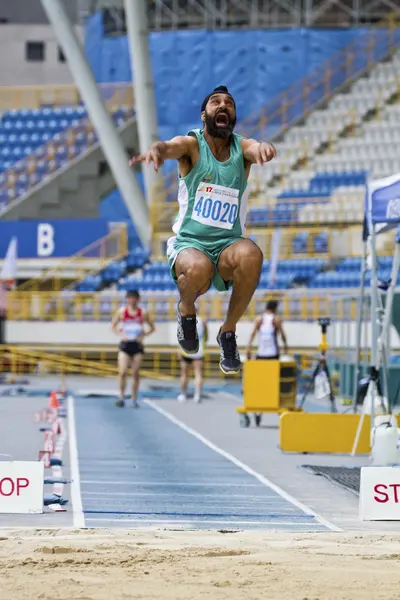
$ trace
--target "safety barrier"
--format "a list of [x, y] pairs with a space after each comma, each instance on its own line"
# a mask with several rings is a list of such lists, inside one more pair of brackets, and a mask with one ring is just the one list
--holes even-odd
[[[114, 348], [72, 347], [61, 350], [57, 348], [49, 348], [13, 346], [0, 346], [0, 373], [10, 373], [14, 375], [33, 374], [56, 374], [61, 376], [76, 375], [107, 377], [116, 377], [118, 372], [117, 363], [117, 353]], [[175, 380], [180, 374], [180, 356], [177, 350], [171, 351], [170, 346], [159, 349], [147, 348], [142, 361], [141, 373], [143, 377], [167, 381]], [[226, 376], [219, 370], [219, 353], [215, 351], [206, 353], [204, 360], [204, 375], [206, 379], [214, 378], [231, 380], [231, 376]], [[306, 370], [310, 368], [312, 361], [311, 355], [301, 353], [300, 360], [300, 371]]]
[[[125, 292], [96, 293], [74, 292], [28, 292], [13, 291], [8, 294], [7, 316], [9, 321], [66, 321], [71, 322], [110, 321], [115, 312], [124, 302]], [[287, 292], [272, 290], [261, 294], [257, 292], [245, 313], [244, 319], [252, 320], [264, 310], [266, 299], [278, 299], [280, 313], [286, 321], [314, 321], [320, 317], [329, 316], [333, 318], [341, 314], [341, 301], [335, 304], [335, 300], [343, 290], [337, 290], [335, 295], [330, 289], [329, 295], [323, 290], [319, 293]], [[154, 321], [176, 321], [176, 297], [169, 294], [153, 292], [142, 292], [142, 302]], [[226, 313], [229, 297], [218, 294], [209, 294], [199, 299], [199, 313], [209, 320], [221, 320]], [[352, 314], [356, 312], [356, 300], [353, 301]]]
[[[35, 291], [43, 289], [58, 291], [62, 289], [66, 292], [70, 289], [74, 289], [75, 283], [91, 273], [95, 273], [104, 268], [111, 262], [124, 258], [128, 253], [127, 229], [125, 223], [117, 226], [107, 235], [86, 247], [76, 254], [68, 258], [61, 259], [57, 266], [44, 270], [40, 277], [26, 281], [17, 288], [17, 294], [21, 292]], [[66, 286], [66, 280], [73, 282]]]

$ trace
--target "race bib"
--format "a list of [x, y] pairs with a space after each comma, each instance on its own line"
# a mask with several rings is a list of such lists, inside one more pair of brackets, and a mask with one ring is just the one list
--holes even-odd
[[230, 230], [232, 229], [237, 219], [239, 207], [239, 190], [222, 186], [202, 182], [199, 186], [196, 192], [192, 215], [192, 219], [208, 226]]
[[143, 331], [143, 327], [141, 324], [137, 323], [125, 323], [124, 326], [124, 333], [125, 337], [129, 340], [134, 340], [141, 335]]

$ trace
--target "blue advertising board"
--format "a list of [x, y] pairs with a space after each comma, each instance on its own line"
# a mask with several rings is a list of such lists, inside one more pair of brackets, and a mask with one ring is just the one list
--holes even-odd
[[107, 221], [103, 219], [60, 219], [52, 220], [0, 221], [0, 259], [4, 259], [10, 241], [13, 237], [17, 237], [18, 247], [18, 257], [26, 259], [43, 258], [65, 258], [75, 254], [109, 233], [109, 226]]

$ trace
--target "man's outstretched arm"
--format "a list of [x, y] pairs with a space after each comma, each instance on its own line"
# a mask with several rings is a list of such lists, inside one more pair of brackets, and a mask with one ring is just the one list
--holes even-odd
[[168, 141], [158, 141], [151, 145], [147, 152], [134, 157], [130, 160], [129, 165], [131, 166], [135, 164], [144, 162], [148, 165], [153, 162], [155, 171], [157, 171], [163, 164], [165, 160], [169, 159], [178, 160], [184, 157], [192, 158], [193, 154], [197, 149], [197, 139], [191, 136], [177, 136]]
[[274, 145], [268, 142], [259, 142], [253, 139], [241, 139], [241, 146], [245, 160], [250, 164], [257, 164], [262, 165], [267, 162], [271, 161], [272, 159], [277, 157], [277, 153]]

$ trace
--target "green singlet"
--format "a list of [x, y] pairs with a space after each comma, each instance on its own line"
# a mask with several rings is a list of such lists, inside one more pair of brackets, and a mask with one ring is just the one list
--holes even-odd
[[173, 227], [175, 236], [169, 239], [167, 245], [167, 254], [172, 278], [177, 282], [174, 266], [175, 261], [179, 253], [186, 248], [194, 248], [202, 252], [210, 259], [214, 266], [213, 284], [218, 291], [228, 290], [232, 282], [225, 282], [217, 272], [217, 264], [222, 250], [243, 238], [247, 209], [247, 181], [243, 154], [240, 144], [242, 137], [234, 133], [231, 137], [230, 158], [224, 162], [217, 161], [206, 141], [202, 130], [198, 129], [188, 133], [197, 138], [199, 147], [199, 160], [188, 175], [179, 178], [178, 198], [179, 212]]

